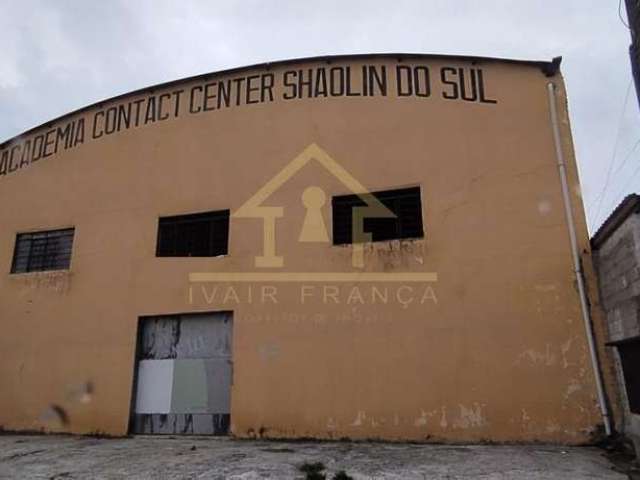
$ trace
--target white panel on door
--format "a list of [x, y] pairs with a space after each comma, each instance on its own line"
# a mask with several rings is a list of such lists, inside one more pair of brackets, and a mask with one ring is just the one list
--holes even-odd
[[138, 365], [138, 373], [135, 412], [139, 414], [163, 414], [170, 413], [171, 407], [172, 390], [174, 370], [174, 359], [165, 359], [163, 360], [141, 360]]

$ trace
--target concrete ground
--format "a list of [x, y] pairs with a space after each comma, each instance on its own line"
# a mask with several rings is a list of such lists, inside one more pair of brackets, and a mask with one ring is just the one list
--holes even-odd
[[41, 479], [226, 479], [233, 480], [280, 479], [305, 479], [297, 468], [304, 463], [323, 462], [329, 480], [341, 469], [356, 480], [373, 479], [418, 480], [449, 479], [521, 480], [536, 479], [600, 479], [625, 480], [628, 476], [615, 472], [601, 451], [595, 448], [534, 445], [522, 446], [478, 446], [366, 443], [290, 442], [241, 441], [224, 438], [188, 437], [140, 437], [120, 439], [107, 439], [67, 436], [26, 436], [0, 435], [0, 478]]

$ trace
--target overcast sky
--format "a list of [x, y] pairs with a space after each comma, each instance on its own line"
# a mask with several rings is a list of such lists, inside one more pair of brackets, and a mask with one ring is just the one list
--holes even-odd
[[590, 228], [598, 225], [626, 194], [640, 189], [640, 115], [631, 77], [628, 50], [630, 37], [618, 14], [618, 0], [463, 0], [325, 1], [192, 0], [0, 0], [0, 141], [76, 108], [134, 89], [200, 73], [273, 60], [328, 54], [383, 52], [412, 52], [475, 55], [547, 60], [562, 54], [562, 68], [568, 87], [572, 127]]

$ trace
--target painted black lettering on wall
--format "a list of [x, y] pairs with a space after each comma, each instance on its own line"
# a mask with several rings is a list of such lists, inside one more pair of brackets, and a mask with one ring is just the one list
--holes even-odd
[[43, 127], [33, 134], [10, 141], [0, 151], [0, 177], [16, 172], [30, 165], [63, 151], [75, 148], [89, 141], [103, 140], [116, 134], [185, 116], [210, 114], [232, 108], [254, 107], [279, 101], [293, 101], [303, 99], [321, 100], [338, 97], [359, 101], [370, 97], [413, 98], [429, 102], [435, 99], [471, 103], [490, 106], [498, 103], [488, 77], [482, 68], [474, 66], [445, 66], [437, 68], [428, 65], [399, 62], [396, 66], [380, 65], [351, 65], [329, 64], [227, 77], [212, 76], [179, 89], [166, 89], [123, 101], [117, 100], [93, 108], [72, 119], [61, 120], [58, 125]]

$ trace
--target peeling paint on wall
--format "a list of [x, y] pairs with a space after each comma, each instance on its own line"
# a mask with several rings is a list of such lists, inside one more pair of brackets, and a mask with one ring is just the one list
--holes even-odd
[[554, 365], [557, 361], [557, 355], [551, 351], [551, 345], [547, 343], [544, 351], [538, 351], [534, 349], [528, 349], [519, 354], [517, 358], [514, 362], [514, 365], [520, 365], [523, 363], [528, 363], [549, 366]]
[[42, 289], [52, 291], [57, 293], [64, 294], [68, 292], [71, 285], [72, 273], [69, 271], [62, 271], [57, 271], [32, 272], [21, 274], [10, 275], [9, 280], [20, 285], [23, 294], [27, 294], [31, 291]]
[[442, 429], [446, 429], [448, 425], [446, 414], [446, 409], [443, 405], [443, 407], [441, 407], [441, 413], [440, 426]]
[[366, 420], [366, 413], [363, 411], [358, 411], [358, 412], [355, 419], [354, 420], [351, 424], [353, 426], [358, 427], [363, 425], [365, 420]]
[[475, 403], [469, 407], [459, 404], [460, 411], [459, 413], [459, 417], [454, 420], [453, 423], [454, 428], [465, 429], [482, 427], [488, 424], [487, 420], [483, 416], [482, 405], [478, 403]]

